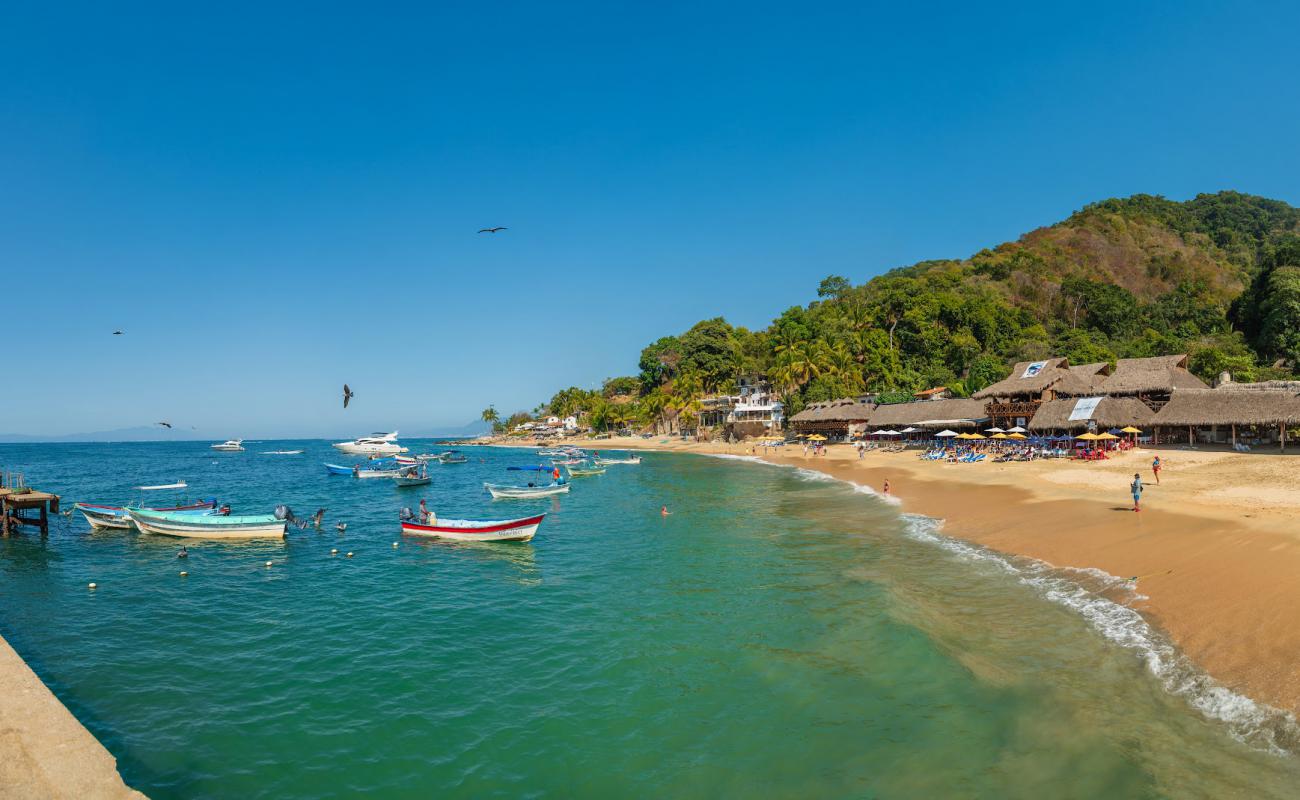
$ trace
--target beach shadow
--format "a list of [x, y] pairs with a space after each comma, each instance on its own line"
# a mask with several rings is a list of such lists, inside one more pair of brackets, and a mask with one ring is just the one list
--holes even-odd
[[1115, 511], [1124, 512], [1128, 512], [1132, 513], [1133, 511], [1132, 507], [1111, 507], [1110, 510]]

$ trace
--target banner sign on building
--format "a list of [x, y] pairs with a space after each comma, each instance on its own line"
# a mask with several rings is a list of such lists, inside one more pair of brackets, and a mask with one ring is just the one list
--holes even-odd
[[1079, 398], [1067, 420], [1072, 421], [1090, 420], [1098, 404], [1103, 398], [1099, 397]]
[[1029, 364], [1022, 375], [1022, 378], [1029, 378], [1036, 377], [1044, 368], [1048, 362], [1046, 361], [1037, 361]]

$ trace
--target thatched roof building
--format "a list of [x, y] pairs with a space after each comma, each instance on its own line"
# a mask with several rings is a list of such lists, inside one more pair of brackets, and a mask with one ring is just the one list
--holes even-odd
[[[1097, 362], [1086, 364], [1069, 366], [1069, 371], [1083, 383], [1091, 389], [1096, 390], [1100, 385], [1113, 371], [1111, 365], [1107, 362]], [[1097, 394], [1094, 390], [1089, 394]]]
[[1145, 430], [1149, 428], [1155, 415], [1146, 404], [1135, 398], [1119, 398], [1103, 397], [1088, 418], [1075, 420], [1069, 419], [1080, 399], [1074, 398], [1065, 398], [1048, 401], [1041, 405], [1027, 426], [1033, 432], [1062, 431], [1081, 431], [1087, 429], [1090, 421], [1095, 422], [1097, 429], [1102, 430], [1132, 426]]
[[910, 426], [932, 428], [974, 427], [978, 423], [986, 419], [985, 404], [981, 401], [973, 399], [943, 399], [879, 405], [867, 420], [869, 426], [876, 428], [898, 428]]
[[[1023, 361], [1016, 364], [1008, 377], [973, 394], [974, 399], [1006, 399], [1039, 400], [1050, 399], [1057, 394], [1074, 395], [1087, 395], [1093, 391], [1093, 378], [1104, 365], [1086, 365], [1078, 370], [1072, 370], [1067, 358], [1053, 358], [1040, 361]], [[1098, 367], [1089, 373], [1088, 368]]]
[[788, 419], [791, 428], [800, 432], [816, 432], [847, 433], [850, 425], [865, 423], [875, 408], [873, 404], [854, 399], [840, 399], [812, 404]]
[[1236, 388], [1233, 384], [1217, 389], [1176, 389], [1169, 400], [1153, 419], [1154, 425], [1183, 427], [1228, 426], [1275, 426], [1300, 424], [1300, 393], [1290, 390]]
[[1186, 369], [1188, 358], [1186, 354], [1145, 358], [1119, 359], [1112, 374], [1100, 383], [1099, 393], [1112, 396], [1128, 395], [1164, 401], [1176, 389], [1209, 389], [1206, 384]]

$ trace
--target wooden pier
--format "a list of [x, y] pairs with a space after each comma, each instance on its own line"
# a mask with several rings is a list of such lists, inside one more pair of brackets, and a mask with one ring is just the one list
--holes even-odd
[[[58, 495], [37, 491], [25, 486], [21, 475], [13, 476], [5, 473], [0, 480], [0, 536], [7, 537], [21, 525], [39, 527], [42, 536], [48, 535], [50, 513], [59, 514], [60, 499]], [[35, 516], [28, 513], [33, 511], [37, 512]]]

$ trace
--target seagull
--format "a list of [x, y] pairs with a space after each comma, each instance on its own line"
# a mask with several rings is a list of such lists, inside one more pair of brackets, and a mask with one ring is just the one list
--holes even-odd
[[347, 527], [347, 523], [341, 522], [336, 525], [337, 532], [341, 533], [345, 532]]
[[123, 334], [125, 333], [121, 330], [115, 330], [112, 335], [117, 336], [125, 335]]
[[325, 513], [327, 509], [325, 508], [320, 508], [316, 513], [313, 518], [315, 528], [319, 530]]
[[345, 410], [354, 394], [347, 384], [345, 383], [343, 387], [343, 406]]
[[165, 421], [161, 421], [154, 424], [161, 426], [171, 429], [173, 427], [171, 423]]
[[480, 229], [477, 233], [489, 233], [494, 234], [500, 231], [507, 230], [508, 228], [501, 226], [496, 227]]

